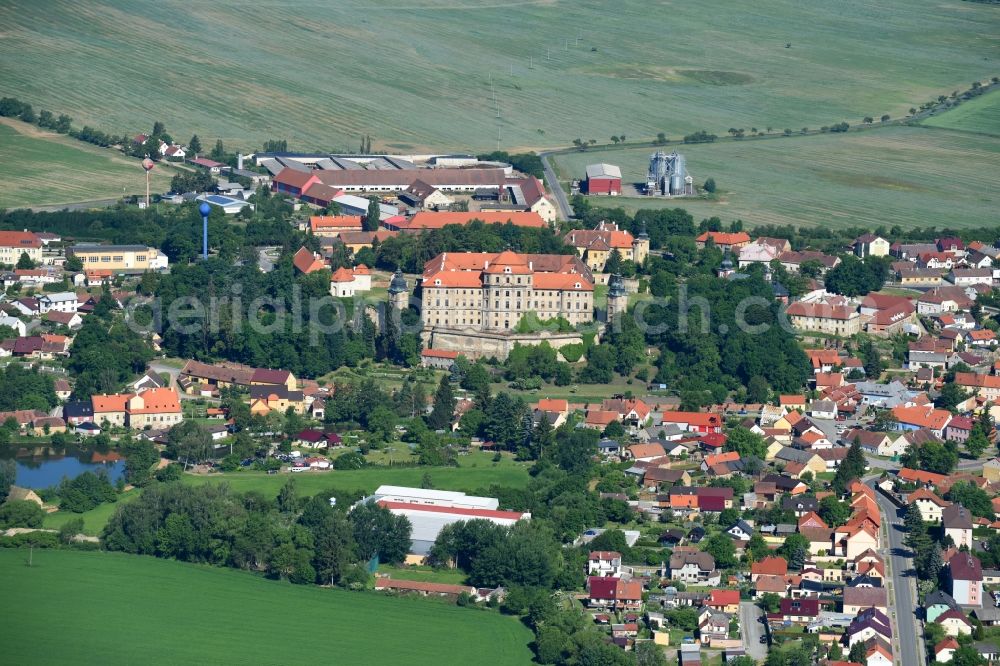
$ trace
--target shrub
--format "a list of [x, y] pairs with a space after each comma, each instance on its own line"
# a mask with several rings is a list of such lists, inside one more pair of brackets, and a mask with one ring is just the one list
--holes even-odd
[[45, 513], [39, 505], [34, 502], [26, 500], [13, 500], [0, 505], [0, 528], [41, 528]]
[[567, 362], [574, 363], [580, 360], [585, 350], [585, 345], [582, 343], [567, 344], [559, 348], [559, 352]]

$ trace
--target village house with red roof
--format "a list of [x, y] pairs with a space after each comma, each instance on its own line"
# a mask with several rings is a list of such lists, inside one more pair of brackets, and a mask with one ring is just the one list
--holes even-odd
[[566, 243], [576, 248], [581, 258], [592, 271], [603, 271], [607, 261], [612, 252], [617, 252], [622, 260], [631, 261], [638, 265], [645, 261], [649, 251], [649, 238], [642, 235], [637, 238], [627, 231], [619, 229], [615, 222], [601, 221], [594, 230], [572, 230], [563, 237]]
[[331, 276], [330, 290], [331, 296], [342, 298], [349, 298], [358, 293], [370, 291], [372, 286], [372, 277], [371, 270], [362, 263], [353, 268], [342, 267], [333, 272]]
[[425, 263], [422, 281], [423, 293], [422, 319], [425, 330], [444, 329], [487, 331], [510, 331], [517, 328], [523, 317], [530, 312], [541, 321], [563, 318], [571, 324], [592, 322], [594, 281], [591, 272], [578, 257], [564, 255], [520, 254], [506, 250], [499, 253], [443, 253]]

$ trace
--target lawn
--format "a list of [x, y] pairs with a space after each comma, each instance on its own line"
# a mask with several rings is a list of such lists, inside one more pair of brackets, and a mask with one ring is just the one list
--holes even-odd
[[394, 566], [382, 564], [378, 566], [378, 573], [388, 575], [394, 579], [411, 580], [451, 584], [465, 584], [466, 575], [458, 569], [446, 569], [438, 570], [428, 566]]
[[104, 503], [91, 510], [81, 514], [65, 511], [59, 511], [45, 515], [43, 527], [49, 529], [58, 529], [67, 522], [78, 517], [82, 517], [84, 521], [84, 533], [93, 536], [99, 536], [104, 527], [114, 512], [118, 504], [128, 502], [138, 497], [139, 491], [133, 490], [119, 497], [116, 503]]
[[[120, 197], [125, 187], [128, 194], [145, 193], [145, 180], [139, 160], [128, 158], [116, 152], [92, 146], [58, 134], [43, 131], [18, 121], [0, 119], [0, 188], [0, 209], [28, 205], [60, 204]], [[165, 191], [174, 172], [170, 167], [158, 166], [152, 173], [152, 192]]]
[[5, 663], [58, 664], [142, 663], [147, 664], [320, 664], [524, 664], [530, 662], [530, 631], [515, 619], [495, 613], [462, 608], [437, 600], [385, 597], [371, 592], [351, 592], [274, 582], [242, 572], [123, 554], [35, 549], [32, 568], [26, 567], [27, 550], [0, 550], [0, 585], [9, 608], [16, 608], [0, 626]]
[[925, 125], [990, 135], [995, 136], [1000, 136], [1000, 90], [994, 90], [988, 93], [962, 103], [957, 107], [939, 115], [934, 116], [921, 123]]
[[192, 484], [215, 483], [227, 482], [235, 491], [244, 492], [253, 490], [276, 496], [283, 484], [290, 478], [294, 478], [300, 495], [310, 495], [333, 488], [346, 491], [358, 491], [370, 493], [382, 484], [416, 487], [420, 487], [426, 473], [436, 489], [472, 492], [483, 489], [492, 484], [517, 488], [524, 487], [528, 481], [527, 467], [507, 459], [499, 463], [485, 462], [474, 462], [465, 467], [424, 467], [372, 468], [359, 470], [322, 472], [308, 472], [296, 474], [267, 474], [263, 472], [245, 472], [223, 473], [202, 476], [185, 475], [182, 482]]
[[997, 73], [996, 9], [987, 5], [957, 0], [841, 0], [784, 0], [651, 3], [637, 0], [609, 4], [595, 0], [572, 3], [543, 0], [411, 0], [403, 3], [290, 1], [257, 3], [251, 12], [243, 0], [221, 0], [210, 3], [144, 3], [121, 0], [53, 4], [19, 1], [0, 3], [0, 77], [5, 93], [110, 132], [135, 133], [160, 120], [182, 142], [196, 132], [207, 147], [220, 136], [232, 150], [257, 148], [265, 138], [285, 138], [292, 149], [357, 149], [362, 135], [371, 134], [375, 148], [401, 151], [495, 149], [499, 127], [502, 148], [568, 145], [576, 138], [606, 140], [610, 134], [649, 138], [662, 131], [673, 137], [703, 128], [721, 135], [730, 127], [799, 127], [858, 121], [865, 115], [902, 117], [908, 108]]
[[[951, 226], [971, 228], [994, 224], [998, 198], [993, 178], [1000, 160], [1000, 138], [927, 128], [902, 126], [879, 128], [869, 131], [694, 145], [670, 144], [665, 150], [677, 150], [686, 156], [688, 170], [698, 184], [712, 176], [719, 186], [718, 200], [603, 197], [589, 198], [594, 205], [631, 208], [681, 207], [691, 212], [697, 221], [715, 215], [726, 221], [741, 219], [750, 226], [764, 224], [885, 227]], [[555, 159], [563, 177], [581, 177], [587, 164], [601, 161], [620, 165], [625, 183], [644, 181], [652, 148], [577, 152], [558, 155]]]
[[[475, 452], [459, 457], [459, 467], [425, 467], [371, 468], [362, 470], [300, 473], [293, 476], [287, 473], [271, 475], [261, 472], [244, 471], [207, 475], [185, 475], [182, 481], [189, 484], [228, 483], [238, 492], [257, 491], [276, 496], [283, 484], [290, 478], [295, 478], [299, 494], [307, 496], [334, 488], [339, 490], [371, 492], [382, 484], [420, 487], [427, 473], [436, 488], [469, 492], [481, 490], [492, 484], [518, 488], [525, 487], [529, 478], [526, 464], [515, 462], [510, 456], [504, 456], [499, 463], [492, 462], [492, 454]], [[77, 517], [84, 518], [84, 534], [99, 536], [119, 503], [130, 501], [139, 495], [139, 491], [131, 491], [118, 498], [118, 503], [106, 503], [84, 513], [58, 512], [47, 514], [44, 521], [44, 528], [58, 529], [67, 522]]]
[[594, 404], [618, 394], [623, 394], [630, 391], [634, 394], [643, 394], [647, 392], [645, 382], [633, 379], [631, 385], [628, 380], [617, 375], [609, 384], [572, 384], [568, 386], [558, 386], [546, 383], [539, 390], [518, 390], [507, 387], [496, 387], [496, 391], [502, 390], [515, 395], [521, 395], [528, 403], [534, 403], [543, 398], [565, 399], [572, 403]]

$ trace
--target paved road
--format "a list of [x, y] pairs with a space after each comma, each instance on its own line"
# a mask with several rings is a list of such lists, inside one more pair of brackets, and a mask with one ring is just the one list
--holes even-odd
[[752, 602], [748, 601], [740, 601], [740, 613], [741, 633], [746, 654], [759, 663], [767, 658], [768, 645], [760, 643], [760, 638], [765, 632], [764, 624], [758, 621], [759, 617], [763, 615], [763, 611]]
[[[888, 565], [887, 578], [892, 586], [892, 595], [890, 613], [894, 625], [894, 653], [896, 662], [902, 666], [921, 665], [926, 664], [924, 644], [921, 633], [921, 625], [916, 616], [916, 580], [910, 571], [912, 564], [908, 549], [903, 545], [904, 534], [902, 512], [886, 497], [876, 489], [877, 500], [883, 515], [883, 525], [888, 534], [888, 544], [883, 544], [883, 549], [888, 555], [886, 559]], [[875, 482], [869, 482], [873, 487]]]
[[567, 220], [571, 219], [574, 215], [573, 209], [570, 205], [567, 197], [559, 182], [555, 172], [550, 163], [549, 158], [552, 152], [544, 152], [539, 153], [543, 166], [546, 185], [549, 191], [555, 199], [560, 210], [561, 219]]

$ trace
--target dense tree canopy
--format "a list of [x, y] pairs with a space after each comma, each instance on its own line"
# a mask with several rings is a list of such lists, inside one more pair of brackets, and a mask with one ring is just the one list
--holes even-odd
[[889, 257], [882, 257], [870, 256], [862, 260], [852, 255], [845, 255], [840, 264], [827, 272], [824, 282], [826, 287], [829, 291], [847, 296], [855, 296], [864, 295], [882, 288], [889, 274]]
[[0, 411], [10, 411], [18, 409], [35, 409], [47, 412], [59, 402], [54, 391], [54, 382], [51, 374], [41, 373], [34, 369], [29, 369], [17, 364], [11, 364], [0, 370]]
[[673, 386], [680, 392], [685, 408], [695, 408], [725, 399], [729, 392], [745, 386], [753, 377], [762, 377], [773, 389], [784, 392], [800, 390], [810, 372], [808, 360], [790, 331], [779, 325], [779, 311], [768, 284], [756, 273], [748, 279], [730, 282], [707, 276], [699, 276], [677, 285], [667, 307], [650, 307], [640, 312], [641, 321], [648, 327], [645, 334], [648, 342], [662, 346], [656, 380]]

